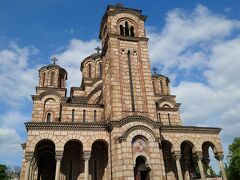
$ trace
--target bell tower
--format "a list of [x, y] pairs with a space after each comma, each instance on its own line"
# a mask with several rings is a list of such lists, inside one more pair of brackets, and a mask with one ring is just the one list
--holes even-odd
[[146, 38], [144, 24], [147, 17], [143, 15], [141, 10], [126, 8], [122, 5], [119, 4], [114, 6], [109, 5], [102, 19], [99, 37], [101, 39], [103, 48], [102, 52], [103, 70], [103, 96], [105, 107], [105, 118], [111, 120], [118, 120], [127, 116], [134, 115], [141, 115], [146, 116], [152, 119], [156, 119], [156, 108], [154, 100], [154, 94], [151, 76], [150, 64], [148, 52], [148, 38]]

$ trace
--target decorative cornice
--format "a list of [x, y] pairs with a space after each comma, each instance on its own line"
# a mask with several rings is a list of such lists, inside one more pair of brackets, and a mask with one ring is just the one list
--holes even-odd
[[64, 106], [79, 107], [89, 107], [100, 108], [104, 108], [104, 105], [102, 104], [89, 104], [81, 103], [77, 103], [73, 102], [75, 103], [69, 102], [61, 102], [61, 105]]
[[[133, 115], [135, 116], [130, 116], [122, 119], [118, 121], [102, 122], [91, 123], [89, 122], [84, 123], [76, 122], [78, 123], [72, 122], [31, 122], [25, 123], [25, 124], [27, 131], [31, 129], [32, 130], [36, 130], [34, 129], [41, 130], [89, 130], [106, 131], [110, 132], [115, 127], [121, 127], [126, 124], [133, 122], [141, 122], [155, 129], [160, 129], [161, 133], [194, 133], [215, 134], [219, 134], [221, 130], [221, 128], [204, 127], [186, 126], [169, 126], [161, 125], [161, 123], [160, 122], [156, 122], [146, 117], [137, 115]], [[142, 125], [139, 126], [145, 127], [148, 128], [146, 126]]]
[[135, 42], [144, 41], [148, 41], [149, 39], [150, 38], [142, 37], [137, 37], [125, 36], [113, 33], [108, 33], [107, 35], [110, 37], [114, 37], [119, 39], [122, 40], [126, 40]]
[[167, 108], [161, 107], [157, 107], [157, 110], [160, 111], [171, 111], [169, 112], [173, 111], [171, 112], [176, 112], [180, 109], [178, 108]]
[[145, 126], [141, 125], [136, 125], [138, 126], [134, 126], [128, 129], [123, 133], [121, 137], [118, 138], [118, 140], [121, 144], [121, 142], [126, 140], [126, 139], [130, 133], [136, 130], [144, 130], [148, 132], [154, 137], [155, 141], [159, 141], [160, 138], [156, 136], [156, 134], [149, 128]]
[[105, 123], [81, 123], [63, 122], [27, 122], [29, 123], [25, 123], [25, 124], [27, 131], [31, 129], [32, 130], [82, 130], [107, 131]]
[[158, 128], [162, 125], [160, 123], [152, 120], [151, 119], [144, 116], [136, 115], [132, 115], [134, 116], [129, 116], [122, 119], [118, 121], [110, 121], [109, 123], [114, 127], [122, 127], [122, 126], [131, 122], [141, 122], [146, 124], [154, 128]]
[[163, 133], [167, 132], [180, 133], [200, 133], [215, 134], [219, 134], [221, 130], [221, 128], [205, 127], [186, 126], [161, 126], [161, 132]]

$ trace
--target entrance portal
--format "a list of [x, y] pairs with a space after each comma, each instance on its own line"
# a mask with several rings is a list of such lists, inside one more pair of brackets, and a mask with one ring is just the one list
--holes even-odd
[[150, 168], [147, 164], [146, 166], [146, 158], [142, 156], [138, 156], [136, 160], [136, 164], [134, 168], [134, 174], [135, 180], [150, 180], [150, 176], [149, 174], [151, 169]]

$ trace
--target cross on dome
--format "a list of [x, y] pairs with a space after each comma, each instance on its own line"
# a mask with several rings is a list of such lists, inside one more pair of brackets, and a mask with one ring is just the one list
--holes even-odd
[[158, 69], [154, 66], [152, 69], [154, 73], [155, 75], [157, 71], [157, 70]]
[[102, 49], [98, 46], [94, 49], [98, 52], [96, 53], [99, 54]]
[[55, 62], [59, 60], [55, 57], [54, 57], [50, 60], [52, 60], [54, 65], [55, 64], [57, 63]]

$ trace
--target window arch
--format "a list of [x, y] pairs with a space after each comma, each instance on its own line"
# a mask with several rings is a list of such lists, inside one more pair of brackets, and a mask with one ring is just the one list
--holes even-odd
[[75, 109], [72, 109], [72, 122], [76, 121], [75, 120]]
[[50, 75], [50, 86], [53, 86], [54, 80], [54, 72], [51, 72]]
[[46, 86], [45, 85], [45, 80], [46, 76], [45, 78], [45, 73], [46, 72], [42, 73], [42, 87]]
[[134, 24], [133, 26], [132, 20], [124, 20], [126, 21], [121, 21], [119, 27], [120, 32], [119, 30], [120, 35], [124, 36], [128, 36], [135, 37]]
[[129, 26], [127, 21], [125, 21], [125, 36], [129, 36]]
[[99, 73], [101, 79], [102, 77], [102, 63], [99, 63]]
[[160, 88], [162, 94], [163, 92], [163, 84], [161, 79], [160, 81]]
[[134, 37], [134, 27], [132, 26], [131, 25], [130, 32], [131, 37]]
[[96, 122], [97, 111], [95, 109], [94, 112], [94, 122]]
[[46, 120], [47, 122], [51, 122], [52, 120], [52, 115], [49, 111], [47, 114], [47, 119]]
[[167, 113], [169, 125], [171, 125], [171, 120], [169, 112], [168, 115]]
[[90, 63], [88, 66], [88, 77], [91, 78], [92, 76], [92, 65]]
[[83, 113], [83, 122], [86, 122], [86, 110], [84, 108]]
[[124, 35], [124, 29], [123, 25], [120, 25], [120, 35]]

